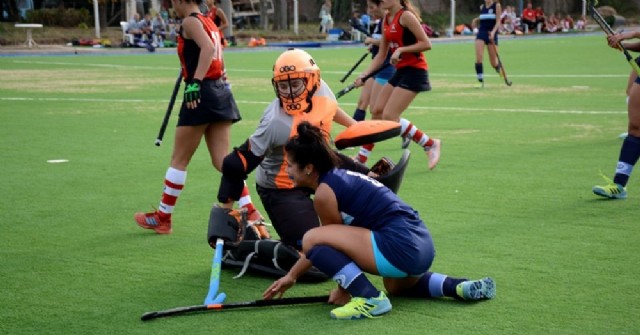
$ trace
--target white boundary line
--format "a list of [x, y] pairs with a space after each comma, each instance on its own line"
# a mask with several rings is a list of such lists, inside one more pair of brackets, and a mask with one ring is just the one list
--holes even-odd
[[[13, 63], [26, 64], [51, 65], [71, 66], [76, 67], [81, 66], [102, 68], [135, 69], [162, 70], [176, 70], [178, 67], [139, 66], [110, 64], [88, 63], [84, 64], [80, 63], [66, 62], [51, 62], [14, 60]], [[509, 74], [509, 77], [520, 78], [627, 78], [629, 74]], [[475, 73], [463, 74], [454, 74], [433, 72], [428, 74], [431, 77], [475, 77]], [[236, 68], [234, 69], [227, 69], [228, 73], [239, 72], [264, 73], [271, 73], [271, 70], [266, 70], [244, 69]], [[344, 74], [344, 71], [327, 71], [323, 70], [322, 73], [333, 74]]]
[[[558, 110], [548, 109], [526, 108], [488, 108], [466, 107], [444, 106], [409, 106], [410, 110], [440, 111], [444, 110], [448, 111], [489, 112], [512, 113], [522, 113], [577, 114], [610, 115], [627, 114], [627, 111], [619, 110]], [[0, 101], [28, 102], [35, 101], [68, 102], [105, 102], [128, 103], [165, 103], [154, 99], [115, 99], [93, 98], [44, 98], [22, 97], [0, 97]], [[235, 100], [239, 104], [255, 104], [267, 106], [271, 101]], [[355, 106], [355, 103], [340, 103], [341, 106]]]

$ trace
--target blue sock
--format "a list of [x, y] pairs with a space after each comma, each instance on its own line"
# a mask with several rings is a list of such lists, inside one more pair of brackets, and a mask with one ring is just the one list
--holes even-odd
[[621, 150], [615, 176], [614, 178], [614, 182], [623, 186], [623, 188], [627, 184], [632, 171], [634, 166], [637, 162], [640, 156], [640, 138], [633, 136], [630, 133], [625, 139], [621, 148]]
[[354, 120], [358, 121], [362, 121], [365, 119], [366, 115], [366, 111], [359, 108], [355, 110], [353, 117]]
[[481, 63], [475, 63], [475, 70], [477, 75], [477, 79], [480, 81], [483, 81], [483, 64]]
[[351, 259], [341, 252], [329, 246], [323, 245], [313, 247], [306, 255], [314, 266], [327, 275], [333, 278], [339, 285], [350, 293], [354, 297], [365, 297], [363, 298], [377, 297], [379, 292], [361, 271], [361, 270]]
[[405, 295], [410, 296], [415, 296], [427, 298], [436, 298], [446, 296], [446, 297], [459, 298], [456, 292], [456, 286], [466, 280], [464, 279], [452, 278], [443, 274], [427, 272], [419, 279], [417, 283], [406, 292]]

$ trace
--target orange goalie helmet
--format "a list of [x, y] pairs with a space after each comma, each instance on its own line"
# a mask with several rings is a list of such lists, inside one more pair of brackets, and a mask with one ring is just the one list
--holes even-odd
[[273, 68], [273, 74], [272, 83], [276, 94], [280, 102], [286, 113], [292, 115], [310, 111], [311, 107], [311, 98], [320, 85], [320, 69], [310, 55], [306, 52], [300, 49], [289, 49], [281, 54], [276, 61]]

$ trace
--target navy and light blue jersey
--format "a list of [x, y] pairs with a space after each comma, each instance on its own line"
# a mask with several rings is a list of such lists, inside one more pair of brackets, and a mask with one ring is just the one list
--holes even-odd
[[479, 26], [478, 31], [491, 31], [495, 27], [497, 18], [496, 13], [497, 3], [494, 2], [491, 6], [487, 7], [483, 4], [481, 7], [481, 12], [479, 18]]
[[341, 169], [333, 169], [321, 176], [319, 182], [325, 184], [332, 189], [336, 197], [339, 211], [347, 214], [354, 219], [348, 225], [361, 227], [371, 230], [375, 239], [377, 247], [387, 260], [402, 271], [412, 275], [420, 274], [426, 272], [432, 263], [435, 251], [429, 231], [415, 210], [405, 203], [393, 192], [378, 181], [359, 173]]
[[336, 197], [340, 212], [343, 212], [355, 218], [350, 225], [366, 228], [372, 230], [379, 230], [386, 227], [389, 216], [394, 216], [416, 217], [417, 213], [388, 188], [378, 181], [359, 173], [351, 171], [339, 169], [333, 169], [320, 177], [320, 183], [325, 183], [332, 189]]

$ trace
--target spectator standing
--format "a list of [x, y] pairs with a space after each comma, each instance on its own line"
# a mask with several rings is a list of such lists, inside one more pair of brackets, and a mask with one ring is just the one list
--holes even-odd
[[229, 26], [229, 22], [224, 12], [221, 8], [217, 6], [217, 2], [214, 0], [206, 0], [206, 4], [208, 9], [207, 15], [211, 18], [218, 28], [220, 32], [223, 46], [226, 46], [226, 41], [224, 38], [224, 30]]
[[326, 33], [331, 29], [333, 28], [333, 20], [331, 14], [332, 8], [332, 4], [331, 0], [325, 0], [325, 1], [321, 7], [319, 14], [320, 22], [320, 32], [322, 33]]

